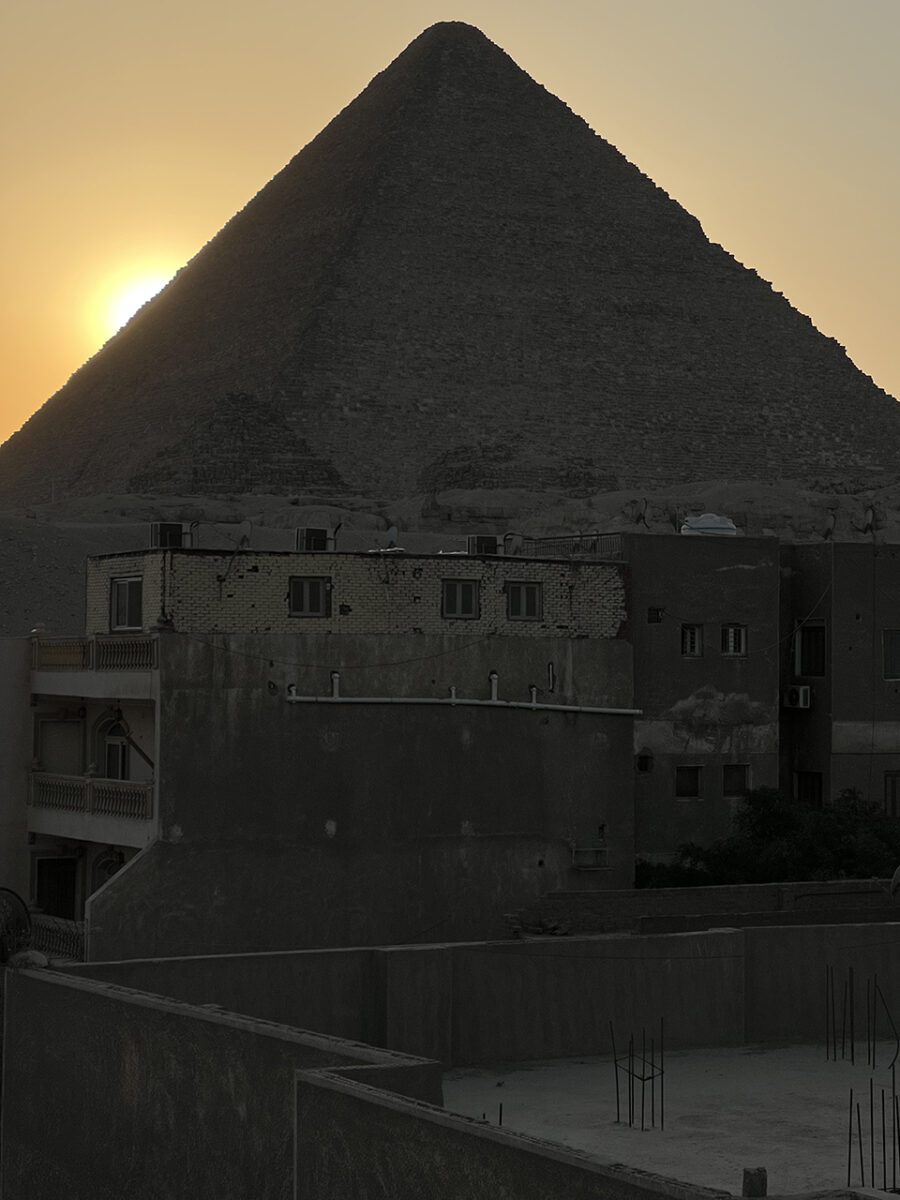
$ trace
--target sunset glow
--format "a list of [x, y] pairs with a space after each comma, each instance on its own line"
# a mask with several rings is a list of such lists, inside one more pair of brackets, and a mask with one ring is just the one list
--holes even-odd
[[157, 294], [170, 280], [174, 272], [165, 273], [159, 272], [143, 274], [115, 287], [109, 296], [101, 316], [105, 338], [110, 337], [123, 327], [140, 308]]
[[[5, 353], [0, 364], [0, 443], [34, 411], [363, 88], [427, 26], [449, 16], [436, 0], [379, 6], [344, 0], [326, 8], [263, 0], [263, 4], [121, 5], [78, 5], [57, 3], [7, 6], [6, 43], [22, 48], [0, 75], [4, 185], [0, 199], [0, 240], [5, 284], [0, 307]], [[458, 0], [452, 16], [477, 26], [695, 216], [709, 236], [775, 286], [882, 386], [900, 397], [900, 344], [897, 340], [900, 182], [900, 95], [893, 57], [900, 35], [900, 5], [894, 0], [759, 0], [752, 5], [709, 0], [563, 0], [559, 6], [512, 5], [506, 0]]]

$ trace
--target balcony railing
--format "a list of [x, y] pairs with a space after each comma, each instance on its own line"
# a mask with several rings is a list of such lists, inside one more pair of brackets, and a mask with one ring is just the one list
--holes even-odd
[[152, 817], [153, 785], [149, 783], [38, 773], [31, 775], [29, 802], [30, 807], [147, 821]]
[[154, 670], [158, 664], [157, 650], [158, 640], [156, 635], [124, 635], [97, 635], [89, 637], [47, 638], [39, 635], [32, 639], [32, 669], [37, 670], [59, 671], [72, 670], [122, 671]]
[[84, 961], [84, 922], [68, 920], [34, 912], [31, 916], [32, 940], [32, 948], [46, 954], [49, 958]]

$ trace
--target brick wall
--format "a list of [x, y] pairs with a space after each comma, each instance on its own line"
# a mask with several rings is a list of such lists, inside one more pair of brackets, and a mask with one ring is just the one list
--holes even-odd
[[[144, 578], [143, 627], [152, 627], [162, 609], [180, 632], [313, 633], [330, 632], [376, 634], [394, 633], [453, 634], [471, 638], [495, 635], [532, 638], [616, 638], [626, 621], [623, 567], [608, 563], [536, 561], [450, 556], [172, 551], [119, 555], [89, 560], [87, 578], [87, 633], [103, 632], [109, 628], [110, 581], [135, 574]], [[289, 590], [291, 577], [326, 579], [330, 585], [330, 616], [290, 616]], [[444, 580], [477, 580], [480, 612], [475, 618], [442, 616], [442, 584]], [[543, 612], [539, 620], [515, 620], [508, 618], [506, 583], [531, 581], [542, 586]]]

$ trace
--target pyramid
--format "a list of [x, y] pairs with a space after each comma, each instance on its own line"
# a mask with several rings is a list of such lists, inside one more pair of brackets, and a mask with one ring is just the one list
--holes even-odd
[[900, 450], [900, 408], [765, 281], [706, 238], [698, 222], [478, 31], [461, 23], [442, 23], [425, 31], [303, 150], [146, 306], [0, 449], [0, 505], [41, 503], [53, 479], [56, 497], [111, 493], [195, 494], [281, 492], [390, 499], [456, 488], [519, 488], [576, 495], [722, 478], [811, 482], [892, 473]]

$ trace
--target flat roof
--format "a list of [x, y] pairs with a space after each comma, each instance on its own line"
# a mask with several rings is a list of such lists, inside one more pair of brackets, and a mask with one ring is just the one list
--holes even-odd
[[[591, 1153], [599, 1158], [741, 1196], [744, 1168], [767, 1168], [769, 1196], [847, 1188], [850, 1088], [853, 1093], [851, 1187], [862, 1185], [856, 1106], [859, 1102], [865, 1186], [892, 1189], [900, 1178], [900, 1150], [891, 1125], [892, 1089], [891, 1062], [897, 1043], [878, 1043], [874, 1070], [867, 1063], [866, 1036], [857, 1032], [855, 1063], [851, 1063], [849, 1044], [837, 1046], [837, 1062], [826, 1058], [825, 1045], [753, 1046], [665, 1052], [664, 1129], [660, 1125], [660, 1085], [657, 1079], [655, 1098], [656, 1127], [651, 1127], [651, 1084], [645, 1083], [645, 1130], [640, 1130], [641, 1083], [635, 1082], [635, 1126], [627, 1124], [627, 1078], [619, 1070], [620, 1120], [617, 1124], [615, 1074], [612, 1057], [590, 1057], [456, 1069], [444, 1074], [445, 1108], [497, 1125], [501, 1103], [503, 1127]], [[627, 1039], [633, 1033], [640, 1054], [641, 1029], [616, 1032], [620, 1059], [628, 1052]], [[885, 1137], [882, 1143], [881, 1091], [885, 1091]], [[873, 1094], [874, 1156], [870, 1120], [870, 1079]], [[895, 1070], [900, 1091], [900, 1057]]]

